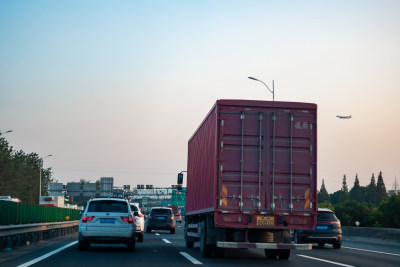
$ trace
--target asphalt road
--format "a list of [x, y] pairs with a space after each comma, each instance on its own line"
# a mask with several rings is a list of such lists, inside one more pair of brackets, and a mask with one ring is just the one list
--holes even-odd
[[[374, 244], [365, 244], [353, 242], [344, 242], [341, 249], [334, 249], [328, 245], [323, 248], [313, 247], [312, 251], [299, 251], [293, 250], [289, 260], [266, 260], [263, 250], [251, 249], [232, 249], [226, 250], [224, 258], [201, 258], [198, 242], [193, 249], [186, 249], [183, 237], [183, 224], [178, 224], [175, 234], [171, 234], [167, 231], [154, 231], [149, 234], [145, 234], [143, 243], [136, 243], [136, 252], [129, 252], [125, 245], [92, 245], [88, 251], [77, 251], [77, 235], [51, 241], [44, 241], [35, 249], [29, 249], [29, 246], [21, 248], [16, 248], [14, 252], [0, 252], [0, 258], [4, 259], [0, 263], [1, 267], [14, 266], [94, 266], [98, 267], [123, 266], [189, 266], [196, 263], [205, 265], [248, 266], [255, 265], [278, 266], [295, 266], [299, 267], [310, 266], [386, 266], [400, 266], [400, 247]], [[14, 253], [14, 258], [9, 256]]]

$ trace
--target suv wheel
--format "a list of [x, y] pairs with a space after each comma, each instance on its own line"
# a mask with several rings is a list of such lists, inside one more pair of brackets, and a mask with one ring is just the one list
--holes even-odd
[[341, 245], [341, 242], [334, 242], [333, 244], [333, 248], [336, 249], [340, 249]]
[[90, 247], [90, 243], [86, 241], [84, 241], [78, 240], [78, 250], [83, 251]]
[[143, 232], [141, 233], [139, 233], [138, 238], [138, 242], [143, 242], [143, 236], [144, 238], [143, 234], [144, 236]]
[[136, 248], [136, 243], [135, 238], [136, 237], [132, 236], [130, 241], [129, 242], [127, 246], [130, 251], [135, 252]]

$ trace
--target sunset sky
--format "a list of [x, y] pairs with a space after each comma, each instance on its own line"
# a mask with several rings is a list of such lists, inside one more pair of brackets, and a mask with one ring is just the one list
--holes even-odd
[[[143, 184], [166, 186], [176, 183], [176, 174], [187, 167], [187, 142], [217, 99], [239, 99], [272, 100], [272, 96], [262, 84], [246, 77], [253, 76], [270, 85], [275, 81], [275, 100], [317, 103], [318, 110], [318, 189], [323, 178], [329, 194], [340, 189], [344, 173], [351, 189], [357, 172], [362, 186], [368, 184], [372, 174], [382, 172], [387, 189], [391, 189], [396, 176], [400, 182], [400, 1], [369, 1], [365, 0], [323, 1], [52, 1], [11, 1], [0, 1], [0, 132], [12, 129], [12, 133], [3, 135], [14, 149], [37, 153], [42, 157], [53, 154], [43, 162], [45, 168], [52, 167], [54, 178], [63, 183], [85, 179], [93, 182], [101, 177], [114, 177], [116, 186]], [[353, 115], [351, 120], [339, 120], [335, 115]]]

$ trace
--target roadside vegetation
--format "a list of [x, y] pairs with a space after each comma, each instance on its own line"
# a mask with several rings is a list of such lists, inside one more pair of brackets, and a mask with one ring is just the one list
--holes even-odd
[[351, 190], [348, 189], [346, 175], [343, 176], [342, 187], [341, 189], [331, 194], [329, 194], [325, 186], [323, 178], [321, 187], [318, 193], [318, 207], [329, 208], [334, 211], [340, 220], [342, 225], [347, 226], [373, 227], [400, 228], [400, 195], [398, 190], [394, 190], [393, 194], [388, 196], [381, 171], [376, 182], [374, 174], [373, 173], [370, 182], [367, 186], [360, 186], [358, 175], [355, 176], [354, 184]]
[[[43, 159], [38, 154], [34, 153], [27, 154], [21, 150], [19, 151], [15, 151], [4, 138], [0, 136], [0, 196], [9, 196], [20, 199], [24, 204], [38, 204], [39, 200], [39, 185], [40, 169], [43, 165]], [[51, 168], [44, 168], [41, 173], [41, 185], [42, 195], [48, 195], [48, 189], [51, 182], [53, 181]]]

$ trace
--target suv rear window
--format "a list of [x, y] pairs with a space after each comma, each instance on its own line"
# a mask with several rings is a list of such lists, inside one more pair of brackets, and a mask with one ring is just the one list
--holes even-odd
[[137, 206], [135, 205], [130, 205], [132, 211], [139, 211]]
[[317, 221], [338, 221], [338, 220], [334, 213], [332, 212], [318, 212], [317, 217]]
[[151, 215], [172, 215], [172, 210], [166, 209], [152, 209], [151, 211]]
[[119, 201], [107, 200], [103, 200], [101, 201], [93, 201], [89, 203], [88, 212], [113, 212], [124, 213], [128, 213], [128, 206], [125, 202]]

